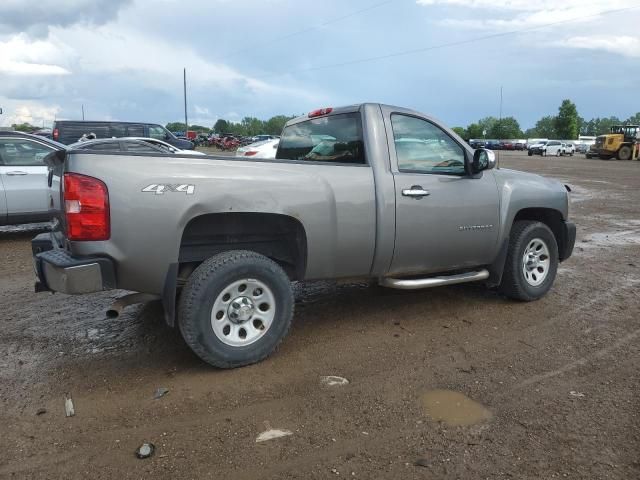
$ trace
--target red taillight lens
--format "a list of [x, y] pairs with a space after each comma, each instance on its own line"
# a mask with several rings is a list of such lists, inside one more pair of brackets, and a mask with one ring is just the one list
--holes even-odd
[[56, 128], [55, 128], [52, 133], [52, 138], [57, 141], [59, 138], [59, 130]]
[[101, 181], [93, 177], [72, 173], [64, 173], [64, 206], [68, 240], [80, 241], [95, 241], [108, 240], [110, 236], [110, 224], [108, 191], [106, 185]]
[[246, 151], [244, 154], [244, 156], [253, 156], [257, 154], [259, 152], [255, 151]]
[[332, 107], [328, 107], [326, 108], [318, 109], [311, 112], [309, 112], [308, 117], [311, 118], [320, 116], [327, 115], [332, 112], [333, 108]]

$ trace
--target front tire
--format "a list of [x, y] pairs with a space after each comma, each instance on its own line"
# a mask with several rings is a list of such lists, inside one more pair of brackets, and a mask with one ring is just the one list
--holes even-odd
[[523, 301], [532, 301], [543, 297], [550, 289], [555, 279], [559, 261], [557, 242], [553, 233], [548, 226], [543, 223], [535, 221], [516, 221], [513, 225], [511, 230], [508, 250], [500, 290], [505, 295], [510, 298]]
[[218, 368], [231, 368], [243, 366], [261, 361], [273, 352], [288, 332], [292, 321], [294, 306], [293, 294], [288, 276], [277, 263], [262, 255], [249, 251], [236, 250], [215, 255], [201, 264], [189, 278], [181, 296], [178, 313], [180, 330], [187, 344], [202, 360]]

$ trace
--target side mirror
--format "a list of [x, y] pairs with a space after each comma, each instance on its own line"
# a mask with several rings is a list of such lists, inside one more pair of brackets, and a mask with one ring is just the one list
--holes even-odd
[[496, 163], [495, 157], [495, 153], [493, 151], [486, 149], [482, 148], [475, 151], [471, 167], [472, 173], [476, 174], [484, 170], [488, 170], [494, 168]]

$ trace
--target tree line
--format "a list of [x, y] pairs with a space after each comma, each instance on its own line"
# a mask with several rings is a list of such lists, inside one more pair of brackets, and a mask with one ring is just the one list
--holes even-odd
[[[198, 125], [189, 125], [189, 130], [205, 133], [214, 133], [218, 134], [227, 133], [243, 136], [253, 136], [261, 134], [276, 135], [280, 135], [287, 121], [295, 117], [293, 116], [278, 115], [266, 120], [262, 120], [255, 117], [245, 117], [239, 122], [234, 122], [223, 119], [218, 119], [214, 125], [210, 128]], [[182, 122], [171, 122], [166, 125], [167, 130], [185, 132], [185, 124]]]
[[564, 99], [558, 110], [558, 114], [545, 116], [536, 122], [535, 126], [526, 130], [522, 131], [518, 122], [513, 116], [500, 119], [493, 117], [486, 117], [465, 127], [453, 127], [454, 131], [466, 140], [483, 138], [492, 139], [547, 138], [564, 139], [577, 139], [579, 135], [590, 136], [595, 136], [609, 133], [610, 127], [614, 125], [627, 124], [640, 125], [640, 112], [626, 119], [621, 119], [615, 116], [591, 119], [587, 121], [579, 115], [575, 104], [570, 99]]

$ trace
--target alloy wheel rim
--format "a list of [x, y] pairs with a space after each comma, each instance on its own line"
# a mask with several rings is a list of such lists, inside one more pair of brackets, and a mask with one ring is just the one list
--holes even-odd
[[522, 259], [522, 267], [525, 280], [530, 285], [536, 287], [540, 285], [544, 282], [548, 275], [551, 263], [550, 258], [549, 249], [545, 241], [539, 238], [535, 238], [530, 241], [525, 249]]
[[275, 317], [276, 309], [275, 298], [271, 289], [262, 281], [255, 279], [241, 279], [231, 283], [222, 290], [215, 299], [211, 313], [211, 325], [214, 333], [219, 340], [227, 345], [235, 347], [242, 347], [250, 345], [262, 338], [271, 326]]

